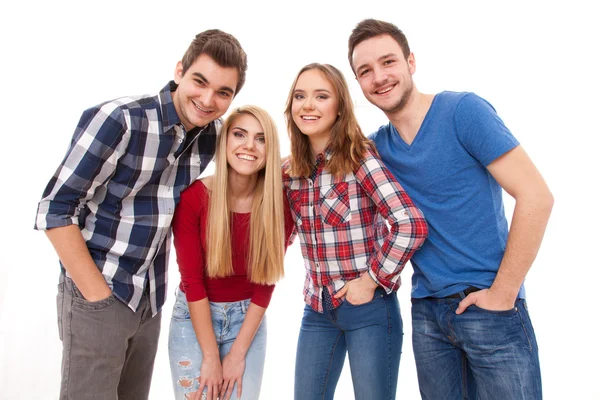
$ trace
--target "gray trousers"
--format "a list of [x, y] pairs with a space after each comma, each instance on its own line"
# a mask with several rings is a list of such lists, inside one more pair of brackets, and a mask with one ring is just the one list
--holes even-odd
[[59, 336], [63, 344], [62, 372], [60, 398], [80, 400], [88, 399], [103, 400], [147, 399], [149, 393], [154, 361], [158, 344], [161, 316], [160, 312], [153, 318], [147, 292], [145, 293], [138, 309], [135, 313], [113, 295], [101, 301], [91, 302], [85, 300], [71, 279], [61, 274], [57, 299]]

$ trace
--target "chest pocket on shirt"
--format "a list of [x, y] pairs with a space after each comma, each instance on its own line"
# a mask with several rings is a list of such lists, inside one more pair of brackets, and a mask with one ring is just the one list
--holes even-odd
[[320, 203], [319, 208], [323, 222], [330, 225], [335, 226], [348, 222], [351, 218], [351, 213], [348, 190], [348, 182], [341, 182], [328, 186], [322, 186], [320, 189]]

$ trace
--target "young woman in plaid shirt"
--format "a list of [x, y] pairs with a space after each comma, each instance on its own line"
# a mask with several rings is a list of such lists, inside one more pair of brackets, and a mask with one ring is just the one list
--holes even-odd
[[295, 377], [295, 399], [332, 399], [347, 351], [349, 359], [356, 399], [387, 399], [395, 396], [402, 341], [402, 323], [396, 292], [400, 284], [400, 272], [413, 253], [420, 247], [427, 235], [427, 226], [422, 214], [382, 163], [370, 141], [364, 136], [355, 117], [348, 86], [341, 72], [331, 65], [309, 64], [300, 70], [291, 88], [285, 112], [291, 144], [291, 155], [284, 165], [284, 185], [300, 241], [306, 268], [304, 294], [306, 304], [298, 341]]

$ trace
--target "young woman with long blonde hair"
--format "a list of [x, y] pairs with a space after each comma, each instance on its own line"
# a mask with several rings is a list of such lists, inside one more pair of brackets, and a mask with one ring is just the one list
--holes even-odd
[[217, 141], [215, 173], [192, 184], [182, 195], [173, 220], [174, 241], [181, 278], [171, 321], [169, 340], [169, 353], [174, 389], [177, 399], [238, 399], [243, 392], [245, 399], [258, 399], [261, 385], [266, 346], [266, 326], [265, 313], [276, 281], [283, 277], [283, 263], [285, 248], [293, 228], [289, 209], [284, 205], [279, 144], [276, 126], [271, 117], [259, 107], [245, 106], [234, 110], [226, 120]]

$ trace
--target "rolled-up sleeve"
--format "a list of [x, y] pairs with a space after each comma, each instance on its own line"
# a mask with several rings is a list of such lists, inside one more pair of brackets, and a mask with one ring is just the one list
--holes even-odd
[[412, 201], [401, 186], [378, 158], [370, 154], [363, 162], [356, 174], [358, 181], [367, 194], [376, 205], [379, 214], [386, 219], [390, 226], [390, 230], [378, 252], [372, 257], [369, 269], [370, 276], [389, 293], [398, 289], [399, 274], [415, 251], [421, 247], [427, 237], [428, 229], [424, 216]]
[[123, 113], [114, 103], [108, 103], [103, 106], [88, 109], [82, 115], [66, 155], [61, 164], [48, 184], [38, 205], [35, 229], [44, 230], [78, 223], [78, 217], [81, 210], [94, 195], [98, 187], [106, 183], [114, 173], [119, 158], [126, 150], [128, 141]]

